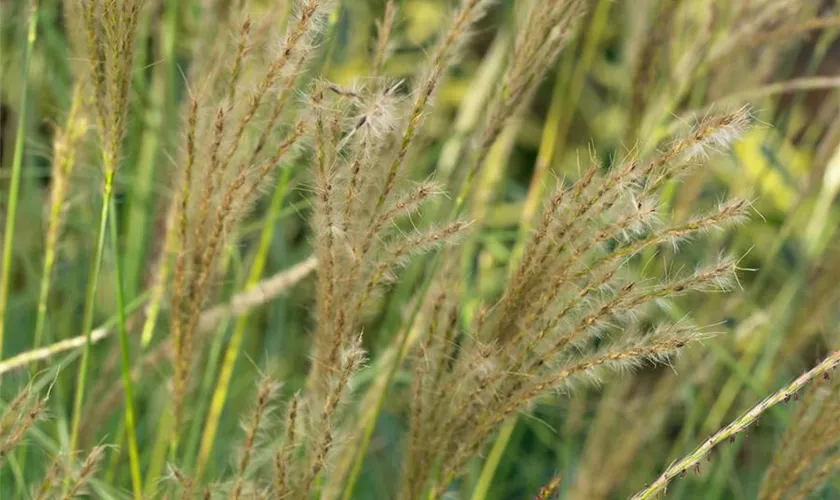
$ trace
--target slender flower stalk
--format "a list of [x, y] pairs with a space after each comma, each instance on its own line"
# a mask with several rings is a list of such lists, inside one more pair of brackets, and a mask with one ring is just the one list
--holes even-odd
[[[224, 96], [220, 102], [212, 102], [212, 117], [199, 111], [197, 120], [200, 131], [188, 134], [187, 149], [199, 166], [195, 175], [198, 194], [187, 201], [181, 194], [173, 225], [167, 230], [177, 232], [178, 249], [175, 265], [171, 308], [173, 315], [172, 335], [176, 346], [173, 400], [174, 415], [170, 451], [175, 454], [183, 421], [195, 349], [195, 333], [199, 328], [204, 304], [210, 292], [210, 283], [216, 272], [216, 262], [225, 241], [278, 170], [294, 154], [305, 137], [309, 124], [306, 119], [298, 119], [289, 124], [283, 123], [282, 118], [289, 108], [295, 85], [310, 59], [332, 3], [324, 0], [302, 0], [267, 67], [258, 69], [259, 76], [252, 88], [239, 88], [247, 84], [241, 77], [252, 68], [250, 36], [252, 31], [251, 23], [246, 20], [239, 29], [240, 37], [230, 73], [221, 75], [219, 79]], [[225, 355], [221, 375], [215, 387], [198, 457], [197, 477], [201, 477], [216, 436], [216, 430], [248, 320], [241, 316]], [[248, 279], [248, 286], [256, 285], [263, 270], [273, 230], [273, 224], [266, 224], [260, 246], [261, 251]], [[261, 122], [255, 141], [250, 133], [252, 121], [266, 114], [267, 122]], [[276, 198], [276, 203], [283, 203], [287, 181]], [[186, 179], [180, 188], [183, 193], [192, 189]], [[195, 150], [195, 142], [208, 144], [206, 150]], [[285, 139], [275, 144], [270, 140], [281, 134]], [[250, 95], [246, 100], [235, 97], [246, 92]], [[165, 283], [166, 276], [160, 275], [158, 283]]]
[[675, 462], [650, 485], [633, 496], [633, 500], [644, 500], [654, 498], [661, 493], [665, 492], [670, 481], [697, 464], [712, 451], [715, 446], [732, 438], [746, 429], [771, 407], [788, 400], [807, 384], [833, 370], [840, 362], [840, 351], [835, 351], [812, 369], [802, 374], [798, 378], [763, 400], [747, 412], [712, 435], [693, 451]]
[[[372, 212], [376, 214], [388, 199], [402, 165], [414, 140], [427, 106], [445, 70], [449, 67], [454, 52], [467, 36], [473, 24], [479, 20], [489, 5], [488, 1], [472, 0], [465, 0], [449, 26], [448, 31], [444, 34], [430, 59], [426, 77], [418, 90], [403, 133], [397, 153], [386, 174], [384, 183]], [[351, 497], [362, 466], [379, 411], [385, 396], [384, 392], [376, 401], [376, 410], [364, 430], [361, 442], [348, 477], [343, 496], [345, 500]], [[401, 346], [393, 363], [388, 370], [383, 391], [387, 391], [391, 381], [404, 355], [404, 346]], [[411, 317], [410, 324], [416, 316], [421, 301], [419, 301]], [[367, 252], [363, 246], [360, 259], [364, 259]], [[407, 339], [409, 327], [402, 336]], [[421, 298], [425, 293], [425, 287], [421, 292]], [[377, 221], [373, 215], [371, 222]]]
[[[57, 133], [54, 151], [49, 217], [44, 255], [43, 269], [41, 279], [36, 324], [33, 336], [33, 350], [41, 347], [46, 323], [47, 311], [53, 271], [57, 253], [58, 242], [64, 220], [66, 199], [75, 162], [75, 156], [78, 143], [85, 131], [84, 119], [79, 116], [83, 98], [82, 87], [77, 84], [74, 89], [70, 111], [64, 128]], [[37, 372], [37, 365], [32, 369]]]
[[[134, 0], [118, 5], [104, 6], [100, 0], [87, 0], [82, 6], [90, 69], [89, 74], [93, 89], [98, 131], [101, 140], [102, 164], [104, 171], [104, 182], [96, 245], [86, 293], [82, 327], [87, 337], [78, 372], [70, 438], [70, 449], [73, 453], [79, 446], [79, 434], [89, 365], [96, 296], [114, 190], [114, 183], [121, 153], [121, 144], [125, 129], [134, 56], [134, 44], [143, 0]], [[138, 483], [139, 473], [132, 476], [135, 497], [139, 499], [142, 484]], [[139, 472], [139, 458], [136, 452], [130, 454], [135, 472]], [[65, 483], [65, 494], [69, 494], [69, 483]]]
[[271, 403], [276, 394], [278, 388], [271, 378], [264, 377], [258, 386], [257, 395], [257, 400], [250, 421], [247, 425], [245, 438], [237, 469], [237, 473], [233, 489], [231, 493], [231, 498], [235, 500], [239, 500], [242, 496], [246, 475], [254, 453], [257, 439], [264, 425], [265, 419], [269, 417]]
[[372, 67], [372, 74], [377, 77], [382, 73], [383, 67], [388, 57], [390, 50], [391, 35], [396, 17], [397, 12], [397, 8], [395, 0], [388, 0], [385, 6], [385, 11], [382, 20], [377, 22], [377, 42]]
[[[125, 401], [125, 408], [124, 412], [125, 430], [127, 437], [133, 493], [136, 499], [142, 498], [142, 487], [143, 483], [140, 468], [140, 458], [137, 441], [136, 422], [136, 416], [134, 402], [134, 393], [131, 375], [132, 366], [126, 322], [125, 303], [120, 261], [120, 251], [117, 243], [119, 234], [117, 224], [117, 217], [110, 217], [111, 249], [115, 268], [116, 294], [118, 313], [118, 329], [120, 341], [121, 364]], [[111, 210], [115, 212], [113, 205]]]

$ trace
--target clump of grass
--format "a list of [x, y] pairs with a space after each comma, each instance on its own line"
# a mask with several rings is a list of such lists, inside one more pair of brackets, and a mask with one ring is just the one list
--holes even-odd
[[[580, 378], [596, 378], [604, 368], [625, 369], [647, 362], [663, 362], [682, 347], [706, 336], [702, 330], [688, 323], [650, 325], [643, 321], [648, 304], [692, 291], [728, 290], [737, 268], [736, 261], [725, 258], [687, 274], [652, 283], [622, 275], [622, 268], [640, 251], [663, 244], [675, 247], [695, 234], [737, 223], [745, 217], [749, 204], [737, 199], [723, 203], [716, 209], [681, 224], [666, 224], [660, 220], [653, 196], [662, 183], [695, 164], [698, 151], [733, 140], [748, 120], [748, 111], [744, 109], [705, 120], [658, 155], [646, 160], [630, 157], [602, 175], [595, 163], [576, 184], [558, 187], [546, 205], [543, 214], [504, 293], [470, 329], [462, 332], [458, 321], [441, 321], [435, 312], [415, 356], [416, 373], [411, 428], [413, 447], [409, 450], [403, 493], [408, 498], [417, 498], [428, 486], [435, 496], [442, 494], [496, 427], [549, 391], [561, 391]], [[457, 302], [458, 298], [442, 296], [438, 300]]]
[[[208, 96], [194, 95], [187, 112], [185, 145], [179, 194], [172, 202], [168, 242], [166, 251], [176, 252], [171, 299], [172, 323], [171, 330], [175, 345], [173, 388], [176, 428], [183, 422], [184, 398], [188, 392], [191, 358], [195, 354], [194, 335], [210, 289], [211, 279], [225, 241], [278, 168], [294, 153], [308, 125], [304, 119], [288, 126], [278, 123], [291, 97], [295, 81], [311, 52], [329, 6], [329, 2], [310, 0], [300, 4], [297, 14], [261, 76], [255, 82], [240, 81], [244, 67], [259, 63], [248, 60], [250, 23], [246, 19], [241, 28], [241, 43], [233, 56], [229, 72], [223, 72]], [[247, 133], [256, 118], [267, 114], [267, 123], [260, 123], [259, 133], [254, 140]], [[166, 269], [158, 273], [159, 283], [166, 283]], [[237, 99], [237, 94], [250, 93], [248, 99]], [[278, 135], [282, 137], [277, 144], [272, 142]]]
[[[458, 194], [451, 209], [449, 220], [457, 220], [465, 209], [474, 182], [481, 171], [492, 148], [507, 125], [520, 114], [537, 88], [543, 76], [541, 69], [550, 65], [556, 58], [570, 36], [576, 20], [582, 15], [585, 3], [576, 1], [540, 2], [531, 5], [525, 15], [527, 29], [520, 32], [509, 55], [508, 65], [500, 84], [496, 86], [482, 127], [467, 159]], [[380, 409], [391, 382], [407, 351], [409, 336], [424, 302], [418, 300], [400, 337], [396, 355], [381, 384], [375, 411], [371, 413], [363, 431], [358, 452], [348, 480], [346, 498], [352, 493]], [[437, 271], [437, 252], [428, 272], [433, 277]], [[432, 280], [427, 279], [419, 293], [424, 298]], [[437, 64], [437, 58], [432, 58], [432, 65]], [[437, 214], [446, 216], [442, 210]], [[452, 27], [458, 27], [457, 21]]]

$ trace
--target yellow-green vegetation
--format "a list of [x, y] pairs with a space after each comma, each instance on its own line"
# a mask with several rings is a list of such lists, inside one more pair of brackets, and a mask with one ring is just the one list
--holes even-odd
[[0, 291], [0, 498], [463, 499], [557, 498], [827, 499], [840, 497], [840, 233], [840, 99], [840, 3], [827, 0], [23, 0], [2, 3], [0, 14], [0, 218], [3, 222]]

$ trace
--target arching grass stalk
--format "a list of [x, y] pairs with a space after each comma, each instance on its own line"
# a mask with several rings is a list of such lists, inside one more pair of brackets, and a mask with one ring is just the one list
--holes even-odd
[[[218, 304], [202, 312], [199, 324], [200, 331], [204, 332], [228, 315], [239, 316], [270, 301], [307, 276], [317, 267], [317, 261], [313, 255], [298, 264], [264, 279], [251, 292], [241, 292], [233, 296], [229, 302]], [[69, 352], [68, 356], [56, 364], [63, 367], [81, 354], [80, 349], [84, 347], [86, 334], [60, 341], [39, 349], [23, 352], [0, 363], [0, 375], [33, 363], [54, 357], [62, 353]], [[112, 317], [91, 332], [91, 343], [97, 343], [110, 336], [117, 321], [116, 317]], [[134, 313], [149, 301], [150, 291], [144, 291], [124, 308], [127, 314]], [[168, 348], [169, 343], [161, 343], [156, 349]], [[272, 220], [277, 220], [276, 214]]]
[[825, 376], [840, 363], [840, 351], [835, 351], [815, 367], [800, 376], [792, 382], [756, 405], [740, 417], [733, 421], [705, 440], [703, 444], [681, 459], [675, 462], [652, 484], [632, 497], [632, 500], [645, 500], [653, 498], [666, 490], [669, 482], [683, 472], [700, 463], [712, 450], [715, 446], [728, 439], [733, 438], [752, 424], [767, 410], [779, 403], [787, 400], [807, 384], [821, 376]]
[[2, 359], [5, 336], [5, 315], [8, 302], [8, 294], [11, 278], [11, 266], [15, 227], [25, 140], [28, 93], [28, 78], [33, 49], [37, 36], [38, 10], [38, 0], [32, 0], [23, 62], [22, 77], [22, 84], [19, 115], [16, 134], [6, 222], [2, 262], [2, 278], [0, 278], [0, 361]]
[[140, 462], [136, 434], [133, 388], [131, 378], [131, 360], [127, 336], [123, 283], [121, 269], [121, 260], [117, 243], [118, 233], [116, 212], [113, 207], [113, 199], [111, 199], [111, 211], [115, 214], [110, 218], [111, 248], [114, 262], [116, 286], [116, 296], [118, 312], [118, 329], [120, 341], [121, 361], [125, 400], [125, 424], [128, 442], [129, 459], [133, 493], [136, 499], [142, 499], [142, 478], [140, 470]]
[[[85, 344], [85, 334], [56, 342], [44, 347], [23, 352], [0, 362], [0, 375], [23, 367], [29, 364], [52, 358], [63, 353], [68, 353], [66, 357], [59, 361], [48, 364], [49, 372], [57, 367], [62, 367], [75, 360], [80, 355]], [[94, 344], [108, 337], [117, 321], [117, 317], [111, 317], [91, 332], [91, 340]], [[132, 314], [147, 302], [149, 293], [143, 292], [126, 306], [125, 310], [127, 314]]]

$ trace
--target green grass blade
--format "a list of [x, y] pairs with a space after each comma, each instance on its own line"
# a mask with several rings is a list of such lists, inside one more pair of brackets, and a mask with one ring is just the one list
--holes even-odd
[[5, 315], [8, 303], [8, 296], [11, 277], [11, 266], [14, 242], [14, 237], [20, 186], [22, 165], [25, 145], [29, 71], [35, 42], [37, 38], [38, 10], [38, 0], [32, 0], [31, 9], [26, 41], [22, 78], [22, 86], [20, 104], [20, 109], [15, 140], [15, 146], [12, 167], [12, 172], [4, 238], [4, 243], [2, 261], [2, 277], [0, 281], [0, 360], [2, 360], [5, 335]]
[[501, 429], [485, 462], [478, 481], [473, 491], [472, 500], [481, 500], [485, 499], [489, 491], [496, 471], [510, 439], [517, 425], [518, 419], [514, 418], [508, 421]]
[[171, 113], [177, 108], [174, 104], [174, 87], [172, 83], [176, 70], [175, 46], [177, 39], [177, 15], [181, 5], [177, 2], [167, 3], [163, 28], [160, 34], [163, 63], [156, 66], [152, 78], [148, 104], [144, 111], [144, 126], [140, 144], [140, 150], [137, 165], [131, 185], [131, 198], [126, 212], [125, 239], [125, 291], [128, 297], [134, 296], [141, 285], [139, 281], [146, 261], [150, 222], [155, 204], [154, 189], [155, 171], [161, 155], [167, 124], [174, 122]]
[[142, 499], [142, 478], [140, 470], [140, 463], [136, 432], [133, 387], [131, 376], [131, 362], [127, 334], [123, 284], [121, 272], [121, 258], [119, 254], [117, 221], [116, 211], [113, 206], [113, 198], [111, 198], [111, 211], [114, 215], [110, 217], [111, 247], [114, 261], [116, 285], [116, 296], [118, 312], [118, 329], [120, 344], [122, 372], [125, 400], [125, 423], [128, 442], [130, 466], [133, 492], [136, 499]]
[[105, 238], [113, 193], [114, 171], [110, 169], [106, 174], [94, 257], [86, 292], [82, 326], [86, 340], [77, 376], [76, 389], [74, 400], [70, 439], [70, 450], [75, 452], [78, 448], [79, 434], [88, 371], [90, 362], [91, 340], [91, 334], [93, 326], [97, 288], [104, 252]]

